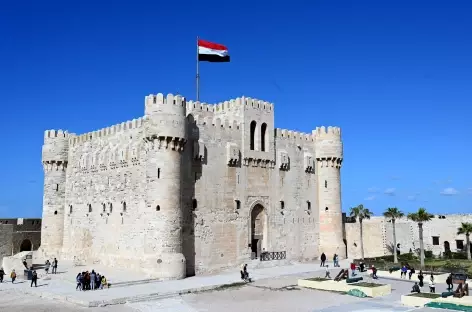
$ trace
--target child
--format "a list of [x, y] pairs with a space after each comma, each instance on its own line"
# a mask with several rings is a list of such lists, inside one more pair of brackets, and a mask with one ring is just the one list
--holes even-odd
[[11, 274], [10, 275], [12, 282], [13, 284], [16, 278], [16, 275], [15, 270], [12, 270]]
[[325, 278], [332, 278], [330, 276], [329, 265], [326, 265], [326, 271], [325, 269], [326, 274], [325, 272]]
[[430, 280], [429, 284], [430, 292], [431, 293], [435, 293], [435, 285], [433, 280]]

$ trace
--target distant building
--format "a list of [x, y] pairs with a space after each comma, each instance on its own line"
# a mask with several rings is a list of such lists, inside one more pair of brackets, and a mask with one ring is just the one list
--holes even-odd
[[[455, 252], [465, 251], [467, 247], [465, 235], [458, 235], [457, 232], [462, 222], [472, 222], [472, 214], [453, 214], [449, 215], [436, 215], [431, 221], [423, 223], [424, 249], [432, 251], [434, 255], [438, 256], [448, 250]], [[392, 223], [386, 218], [378, 216], [363, 221], [363, 235], [364, 251], [365, 257], [375, 257], [393, 254], [393, 240]], [[396, 221], [396, 236], [397, 246], [400, 253], [407, 253], [415, 250], [419, 248], [419, 240], [418, 225], [414, 222], [403, 218]], [[345, 228], [345, 235], [347, 242], [347, 253], [349, 258], [361, 258], [359, 223], [351, 219], [346, 219]]]
[[0, 265], [2, 262], [3, 257], [11, 256], [22, 251], [33, 251], [38, 249], [41, 243], [41, 219], [27, 219], [20, 218], [16, 219], [0, 219]]

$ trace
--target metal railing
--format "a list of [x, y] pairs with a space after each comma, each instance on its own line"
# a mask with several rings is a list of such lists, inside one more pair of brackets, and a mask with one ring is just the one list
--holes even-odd
[[279, 252], [262, 252], [260, 256], [260, 261], [266, 261], [277, 260], [281, 260], [286, 259], [286, 251], [281, 251]]

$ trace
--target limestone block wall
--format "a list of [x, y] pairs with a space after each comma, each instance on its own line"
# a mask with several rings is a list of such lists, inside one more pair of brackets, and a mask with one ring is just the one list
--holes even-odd
[[275, 170], [276, 175], [274, 183], [275, 225], [275, 234], [274, 241], [279, 249], [286, 250], [291, 259], [306, 261], [312, 260], [319, 256], [319, 219], [317, 193], [318, 186], [314, 164], [314, 148], [313, 137], [309, 134], [281, 129], [276, 129], [275, 135], [276, 139], [275, 144], [278, 161]]
[[13, 225], [11, 224], [0, 224], [0, 263], [2, 263], [3, 259], [3, 257], [11, 256], [12, 255], [13, 247]]
[[[385, 255], [385, 227], [384, 220], [373, 218], [370, 220], [363, 220], [364, 256], [367, 258]], [[349, 258], [357, 259], [361, 258], [361, 248], [360, 231], [359, 222], [354, 223], [345, 223], [347, 246], [347, 253]]]
[[63, 258], [73, 259], [74, 256], [91, 261], [96, 261], [115, 266], [125, 266], [139, 270], [142, 264], [143, 252], [153, 248], [152, 240], [155, 234], [147, 229], [156, 226], [158, 212], [155, 206], [148, 206], [146, 200], [146, 167], [147, 155], [144, 143], [144, 117], [127, 123], [103, 129], [93, 133], [75, 138], [71, 143], [69, 156], [70, 164], [67, 173], [66, 200], [64, 222]]

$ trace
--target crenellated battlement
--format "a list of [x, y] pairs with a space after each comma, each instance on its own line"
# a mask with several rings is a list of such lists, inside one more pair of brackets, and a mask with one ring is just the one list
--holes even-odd
[[105, 137], [109, 136], [129, 130], [140, 128], [142, 127], [147, 119], [147, 116], [142, 117], [117, 124], [98, 130], [79, 135], [69, 135], [69, 143], [72, 147], [94, 139], [97, 138]]
[[230, 131], [235, 130], [239, 130], [240, 124], [236, 121], [234, 120], [222, 119], [218, 117], [209, 117], [199, 118], [196, 115], [195, 120], [196, 125], [200, 128], [207, 129], [224, 129]]
[[312, 142], [314, 141], [314, 137], [312, 134], [300, 132], [284, 129], [276, 128], [275, 131], [275, 137], [279, 139], [288, 140], [295, 142]]
[[201, 102], [187, 101], [187, 112], [198, 111], [204, 112], [221, 113], [227, 111], [231, 111], [238, 108], [242, 107], [265, 111], [270, 113], [273, 109], [273, 104], [268, 102], [243, 96], [238, 98], [227, 101], [221, 102], [214, 104], [210, 104]]
[[67, 138], [72, 134], [70, 134], [66, 131], [64, 131], [61, 129], [57, 130], [46, 130], [44, 134], [44, 138], [45, 140], [52, 139], [63, 138]]
[[341, 129], [338, 127], [334, 127], [330, 126], [326, 128], [327, 127], [321, 126], [323, 127], [317, 127], [314, 131], [313, 129], [312, 133], [315, 138], [315, 140], [341, 140]]

